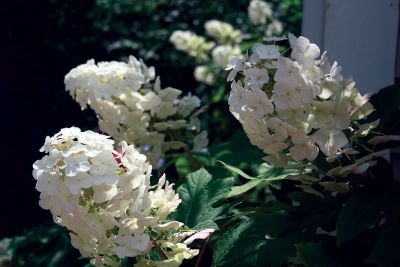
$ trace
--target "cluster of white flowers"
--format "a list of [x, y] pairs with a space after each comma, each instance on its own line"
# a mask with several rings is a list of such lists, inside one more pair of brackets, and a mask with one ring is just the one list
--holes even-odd
[[270, 4], [267, 3], [261, 0], [252, 0], [248, 8], [248, 15], [251, 21], [254, 25], [266, 24], [269, 19], [271, 18], [273, 13]]
[[[207, 35], [215, 40], [208, 43], [205, 38], [189, 31], [176, 31], [171, 35], [170, 40], [175, 46], [177, 50], [183, 51], [197, 59], [202, 65], [197, 66], [194, 71], [194, 76], [197, 81], [209, 85], [214, 85], [217, 81], [219, 76], [225, 75], [223, 71], [231, 59], [243, 55], [239, 45], [246, 34], [244, 34], [239, 30], [234, 28], [231, 24], [214, 19], [206, 22], [204, 26]], [[281, 34], [283, 30], [283, 26], [281, 22], [274, 18], [270, 5], [264, 1], [258, 0], [252, 0], [248, 8], [250, 21], [254, 24], [259, 25], [264, 25], [270, 22], [267, 26], [263, 28], [261, 35], [267, 37]], [[211, 62], [206, 62], [211, 59]]]
[[207, 42], [204, 37], [197, 35], [190, 31], [186, 31], [178, 30], [173, 32], [169, 39], [171, 43], [173, 43], [176, 48], [181, 51], [185, 52], [199, 60], [208, 60], [209, 58], [208, 54], [211, 49], [215, 46], [215, 42]]
[[[291, 59], [279, 53], [279, 46], [272, 44], [258, 44], [253, 47], [251, 56], [232, 59], [227, 69], [232, 69], [227, 79], [232, 82], [229, 103], [231, 113], [240, 121], [252, 144], [256, 145], [268, 155], [265, 160], [276, 165], [284, 165], [287, 161], [286, 153], [289, 153], [291, 160], [299, 161], [304, 160], [314, 160], [318, 155], [320, 151], [327, 156], [337, 155], [349, 142], [347, 135], [354, 133], [359, 129], [364, 129], [356, 121], [371, 113], [373, 108], [366, 98], [361, 96], [352, 78], [343, 79], [340, 73], [342, 68], [335, 62], [332, 66], [329, 62], [325, 51], [319, 59], [320, 49], [303, 37], [296, 38], [293, 34], [289, 34], [289, 40], [291, 48]], [[281, 41], [286, 38], [269, 38], [273, 41]]]
[[66, 90], [70, 92], [80, 104], [84, 108], [94, 100], [99, 99], [111, 100], [113, 97], [118, 96], [128, 91], [138, 91], [142, 86], [144, 84], [154, 78], [155, 72], [153, 67], [148, 68], [142, 61], [138, 61], [135, 57], [131, 56], [128, 63], [112, 61], [113, 62], [100, 62], [96, 65], [94, 59], [90, 60], [85, 64], [79, 66], [71, 70], [65, 77], [64, 83], [65, 81]]
[[101, 62], [96, 65], [93, 59], [73, 69], [65, 76], [66, 89], [80, 104], [83, 109], [89, 105], [98, 115], [100, 129], [118, 141], [126, 140], [130, 143], [137, 145], [139, 149], [148, 156], [151, 163], [156, 164], [169, 150], [187, 148], [187, 144], [192, 143], [191, 146], [201, 150], [200, 145], [192, 142], [205, 134], [200, 129], [196, 111], [200, 106], [200, 98], [190, 95], [180, 97], [182, 91], [169, 87], [161, 90], [159, 78], [152, 84], [155, 74], [153, 68], [149, 68], [142, 62], [131, 56], [128, 63], [120, 62]]
[[[206, 42], [204, 37], [196, 35], [195, 33], [187, 31], [176, 31], [171, 35], [170, 40], [175, 46], [179, 50], [183, 51], [194, 57], [201, 62], [209, 60], [211, 55], [212, 63], [219, 68], [218, 69], [223, 70], [231, 58], [235, 56], [240, 56], [241, 52], [240, 47], [235, 43], [240, 43], [242, 39], [242, 35], [241, 31], [235, 29], [231, 24], [216, 20], [209, 20], [205, 24], [206, 33], [215, 40], [219, 44], [215, 47], [215, 42]], [[212, 85], [216, 82], [217, 76], [211, 69], [212, 67], [205, 65], [195, 67], [194, 76], [197, 81], [210, 85]]]
[[231, 24], [217, 20], [213, 19], [215, 20], [210, 20], [206, 22], [204, 26], [208, 35], [216, 40], [218, 44], [235, 43], [240, 43], [242, 39], [242, 34], [240, 30], [234, 29], [234, 28]]
[[142, 154], [131, 145], [129, 147], [124, 141], [120, 152], [114, 151], [113, 142], [107, 136], [90, 131], [83, 132], [78, 128], [73, 127], [63, 129], [52, 137], [47, 137], [44, 146], [39, 150], [47, 153], [42, 159], [35, 162], [33, 166], [33, 176], [37, 180], [36, 188], [40, 193], [40, 206], [51, 211], [55, 222], [66, 227], [71, 231], [70, 235], [72, 244], [83, 256], [91, 258], [93, 263], [99, 266], [106, 264], [113, 266], [120, 258], [142, 256], [156, 249], [168, 248], [168, 255], [174, 255], [163, 259], [167, 262], [174, 262], [176, 267], [186, 258], [190, 258], [198, 254], [198, 250], [189, 249], [179, 236], [189, 236], [195, 232], [183, 230], [183, 223], [167, 220], [168, 215], [176, 209], [181, 201], [164, 176], [160, 178], [157, 186], [150, 186], [150, 178], [152, 166], [146, 161], [146, 156]]

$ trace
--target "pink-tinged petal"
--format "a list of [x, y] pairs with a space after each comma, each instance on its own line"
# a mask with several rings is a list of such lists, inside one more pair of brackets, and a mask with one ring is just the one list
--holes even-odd
[[210, 229], [205, 229], [197, 233], [196, 233], [186, 240], [183, 243], [187, 245], [191, 244], [194, 240], [199, 239], [205, 239], [209, 237], [215, 230], [216, 229], [208, 228]]

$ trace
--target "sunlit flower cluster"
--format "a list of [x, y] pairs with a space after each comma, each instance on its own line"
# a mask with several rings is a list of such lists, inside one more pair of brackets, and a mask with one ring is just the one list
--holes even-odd
[[69, 229], [72, 245], [79, 250], [82, 256], [91, 258], [94, 265], [99, 266], [106, 264], [111, 266], [118, 265], [120, 258], [141, 256], [157, 249], [168, 247], [168, 252], [172, 255], [164, 258], [165, 262], [173, 262], [178, 266], [183, 260], [197, 255], [198, 251], [189, 249], [176, 235], [191, 236], [194, 232], [183, 228], [183, 223], [167, 220], [168, 215], [176, 209], [181, 201], [164, 176], [160, 178], [157, 186], [150, 186], [150, 178], [152, 166], [147, 162], [146, 156], [142, 154], [131, 145], [122, 142], [122, 149], [118, 152], [113, 149], [113, 141], [106, 136], [90, 131], [83, 132], [78, 128], [73, 127], [63, 129], [52, 137], [47, 137], [44, 145], [40, 151], [47, 153], [42, 159], [35, 162], [33, 166], [33, 176], [37, 180], [36, 188], [40, 193], [40, 206], [51, 211], [55, 222]]
[[130, 143], [137, 145], [140, 150], [147, 155], [150, 162], [154, 164], [164, 157], [166, 152], [176, 149], [189, 149], [188, 144], [193, 148], [199, 149], [204, 148], [193, 142], [201, 132], [196, 112], [200, 107], [200, 99], [192, 95], [181, 97], [182, 91], [169, 87], [161, 90], [159, 78], [153, 84], [154, 74], [154, 69], [148, 67], [142, 62], [131, 56], [128, 63], [120, 62], [101, 62], [97, 64], [92, 60], [71, 70], [65, 77], [66, 88], [84, 109], [89, 105], [98, 115], [100, 129], [118, 141], [126, 140]]
[[[256, 145], [268, 155], [265, 159], [269, 162], [276, 165], [282, 165], [287, 162], [286, 153], [290, 155], [291, 160], [299, 161], [316, 159], [320, 150], [325, 155], [330, 157], [337, 154], [349, 144], [349, 136], [362, 128], [356, 121], [371, 113], [373, 108], [366, 98], [361, 96], [352, 78], [344, 79], [340, 73], [342, 68], [336, 63], [330, 65], [326, 52], [320, 57], [320, 48], [303, 37], [296, 38], [293, 34], [289, 34], [289, 40], [291, 48], [291, 55], [289, 59], [280, 53], [279, 46], [272, 44], [258, 44], [253, 47], [251, 56], [232, 59], [228, 67], [231, 71], [227, 79], [232, 82], [229, 103], [231, 113], [240, 121], [252, 144]], [[281, 41], [285, 38], [271, 38], [266, 41]]]

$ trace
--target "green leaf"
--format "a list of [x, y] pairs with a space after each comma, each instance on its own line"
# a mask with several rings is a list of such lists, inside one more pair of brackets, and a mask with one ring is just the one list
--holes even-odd
[[258, 173], [259, 171], [258, 177], [263, 179], [276, 178], [276, 179], [288, 177], [286, 176], [290, 175], [295, 175], [301, 173], [301, 171], [292, 169], [281, 168], [272, 166], [266, 163], [262, 163], [259, 168]]
[[221, 161], [219, 161], [224, 167], [232, 172], [237, 174], [251, 181], [239, 186], [233, 186], [231, 192], [227, 196], [228, 198], [240, 195], [262, 184], [267, 184], [271, 185], [275, 187], [280, 187], [275, 183], [285, 179], [289, 175], [295, 175], [300, 173], [300, 170], [287, 169], [279, 168], [271, 166], [266, 163], [261, 164], [259, 168], [259, 173], [258, 178], [248, 175], [238, 168], [232, 166]]
[[[230, 253], [235, 247], [240, 239], [242, 232], [245, 232], [249, 227], [251, 223], [250, 219], [246, 218], [241, 222], [234, 226], [230, 228], [219, 237], [214, 247], [213, 252], [213, 266], [217, 267], [221, 267], [228, 264], [229, 258]], [[256, 242], [252, 245], [256, 246]]]
[[220, 236], [214, 247], [213, 262], [213, 266], [217, 267], [240, 266], [274, 266], [279, 266], [287, 261], [288, 258], [294, 256], [296, 252], [294, 245], [294, 241], [289, 238], [275, 239], [266, 239], [266, 234], [275, 234], [283, 232], [290, 228], [296, 223], [291, 217], [286, 214], [277, 212], [264, 215], [253, 219], [243, 218], [241, 222], [230, 228]]
[[211, 175], [205, 169], [201, 169], [188, 175], [185, 183], [179, 187], [177, 191], [182, 201], [174, 215], [175, 219], [184, 223], [193, 229], [200, 230], [207, 228], [219, 229], [215, 221], [216, 220], [221, 218], [226, 210], [228, 205], [221, 205], [217, 206], [218, 202], [224, 198], [226, 194], [230, 191], [233, 184], [233, 178], [215, 179], [213, 180]]
[[244, 178], [251, 180], [256, 179], [258, 179], [247, 174], [238, 168], [232, 166], [225, 163], [221, 161], [219, 161], [224, 167], [232, 172], [237, 174], [243, 177]]
[[382, 267], [387, 267], [400, 266], [400, 259], [399, 255], [400, 249], [400, 224], [398, 223], [389, 227], [382, 232], [370, 256], [366, 262], [371, 263], [375, 263]]
[[226, 197], [228, 198], [240, 195], [246, 192], [263, 183], [264, 181], [260, 179], [256, 179], [258, 180], [252, 180], [242, 185], [238, 186], [233, 186], [231, 190]]
[[204, 167], [208, 173], [212, 175], [213, 179], [220, 179], [232, 177], [231, 171], [230, 173], [227, 169], [226, 169], [222, 167], [210, 166], [204, 166]]
[[383, 192], [372, 186], [362, 188], [348, 199], [339, 215], [337, 223], [337, 244], [340, 245], [356, 236], [362, 232], [369, 229], [378, 223], [383, 207]]

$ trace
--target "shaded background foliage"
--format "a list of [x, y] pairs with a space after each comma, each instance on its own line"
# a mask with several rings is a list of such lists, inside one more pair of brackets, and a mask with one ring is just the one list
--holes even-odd
[[[98, 60], [116, 60], [125, 58], [130, 54], [143, 58], [147, 64], [155, 66], [157, 74], [162, 76], [162, 86], [174, 86], [181, 89], [185, 92], [192, 91], [198, 86], [193, 77], [194, 60], [175, 50], [168, 40], [171, 33], [177, 29], [189, 29], [200, 34], [204, 33], [203, 23], [210, 19], [217, 19], [228, 22], [243, 29], [249, 27], [247, 16], [248, 0], [231, 1], [227, 0], [216, 1], [208, 0], [156, 0], [152, 1], [140, 0], [90, 0], [86, 1], [78, 0], [61, 1], [53, 0], [36, 1], [32, 0], [3, 1], [0, 5], [0, 49], [2, 56], [1, 64], [2, 116], [3, 120], [2, 135], [2, 167], [3, 191], [0, 198], [2, 205], [2, 214], [0, 218], [0, 237], [17, 235], [25, 228], [31, 227], [50, 219], [50, 213], [39, 208], [38, 203], [39, 193], [34, 190], [35, 182], [31, 175], [31, 164], [42, 155], [37, 151], [43, 143], [45, 136], [54, 134], [62, 127], [76, 126], [86, 129], [96, 128], [96, 119], [93, 112], [87, 110], [82, 112], [79, 107], [64, 90], [63, 77], [69, 70], [91, 58]], [[286, 23], [286, 29], [298, 34], [300, 30], [302, 0], [273, 0], [273, 6], [278, 10], [283, 8], [287, 11], [280, 19]], [[222, 136], [219, 140], [229, 137], [229, 133]]]

